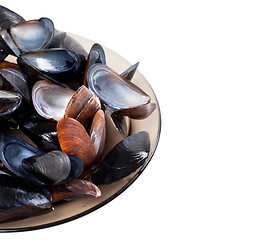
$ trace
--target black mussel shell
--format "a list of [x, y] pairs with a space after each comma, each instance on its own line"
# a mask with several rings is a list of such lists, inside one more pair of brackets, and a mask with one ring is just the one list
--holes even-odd
[[[52, 151], [55, 152], [59, 152], [58, 154], [50, 152], [45, 153], [29, 144], [25, 141], [19, 137], [15, 136], [4, 136], [0, 142], [0, 158], [6, 168], [14, 174], [31, 183], [37, 185], [56, 184], [60, 184], [71, 180], [78, 177], [82, 172], [83, 167], [82, 160], [72, 155], [68, 155], [70, 163], [66, 163], [70, 165], [69, 171], [67, 170], [65, 174], [66, 176], [61, 177], [57, 174], [54, 176], [51, 174], [55, 172], [52, 168], [62, 168], [64, 158], [59, 156], [63, 154], [61, 151]], [[55, 158], [50, 160], [51, 164], [46, 163], [40, 160], [44, 158], [50, 158], [48, 159]], [[56, 181], [52, 179], [56, 176]]]
[[119, 115], [115, 113], [113, 113], [110, 115], [112, 120], [116, 127], [122, 135], [124, 138], [128, 136], [128, 129], [129, 131], [127, 124], [127, 117], [122, 115]]
[[35, 143], [37, 147], [43, 151], [61, 150], [60, 149], [60, 148], [58, 140], [56, 128], [57, 122], [40, 117], [41, 118], [34, 116], [28, 116], [30, 117], [16, 119], [17, 123], [19, 124], [19, 128]]
[[12, 114], [20, 105], [22, 100], [22, 96], [18, 93], [12, 92], [10, 91], [0, 90], [0, 118]]
[[33, 20], [21, 22], [17, 24], [11, 26], [9, 30], [10, 34], [11, 37], [16, 46], [20, 51], [20, 52], [24, 52], [37, 51], [46, 48], [50, 43], [54, 35], [54, 25], [52, 21], [48, 18], [42, 18], [38, 20]]
[[61, 182], [68, 177], [71, 170], [71, 163], [69, 157], [64, 153], [60, 151], [56, 150], [50, 152], [37, 155], [29, 157], [22, 160], [22, 167], [28, 172], [35, 177], [40, 181], [47, 185], [51, 184], [52, 185], [57, 184]]
[[24, 100], [25, 99], [29, 104], [31, 101], [31, 100], [29, 88], [28, 83], [25, 76], [19, 71], [13, 68], [3, 68], [5, 69], [0, 69], [0, 78], [2, 78], [6, 81], [12, 86], [13, 86], [15, 90], [21, 94]]
[[0, 28], [4, 28], [8, 29], [11, 25], [17, 24], [23, 21], [25, 21], [25, 19], [21, 16], [7, 8], [2, 6], [0, 6]]
[[89, 68], [87, 75], [87, 82], [89, 89], [95, 93], [107, 106], [110, 112], [115, 112], [121, 110], [134, 109], [150, 102], [150, 97], [143, 91], [131, 82], [123, 78], [111, 69], [105, 65], [101, 64], [95, 64]]
[[52, 39], [50, 43], [49, 48], [61, 48], [62, 44], [64, 41], [67, 35], [67, 33], [62, 31], [60, 31], [56, 29], [55, 29], [53, 38]]
[[139, 63], [138, 61], [137, 63], [131, 66], [122, 73], [120, 75], [124, 78], [131, 81], [138, 67]]
[[15, 44], [10, 35], [7, 29], [3, 28], [0, 28], [0, 45], [1, 49], [2, 49], [8, 54], [14, 55], [18, 57], [20, 55], [20, 51]]
[[55, 32], [54, 37], [49, 46], [49, 48], [59, 48], [69, 50], [77, 54], [82, 59], [80, 60], [84, 60], [87, 58], [88, 54], [87, 52], [79, 42], [70, 36], [65, 32], [62, 32], [58, 30], [55, 30]]
[[7, 52], [3, 49], [1, 49], [1, 42], [0, 45], [0, 62], [1, 62], [8, 56], [8, 52]]
[[70, 36], [68, 35], [67, 34], [62, 43], [59, 47], [60, 48], [64, 49], [69, 50], [75, 53], [80, 57], [82, 61], [87, 59], [88, 54], [87, 52], [79, 42]]
[[5, 222], [13, 220], [17, 220], [21, 219], [35, 215], [41, 211], [47, 209], [51, 210], [51, 196], [50, 191], [43, 187], [33, 186], [21, 180], [21, 179], [2, 171], [0, 171], [0, 222]]
[[[10, 43], [16, 49], [15, 45], [13, 44], [11, 39], [6, 29], [9, 29], [10, 26], [14, 24], [17, 24], [23, 21], [25, 21], [25, 19], [16, 13], [5, 7], [1, 6], [0, 7], [0, 26], [1, 30], [0, 37], [0, 62], [4, 60], [8, 55], [9, 53], [13, 53], [13, 52], [2, 37], [7, 38]], [[4, 31], [4, 37], [2, 33], [2, 32], [2, 28]]]
[[105, 53], [103, 48], [100, 44], [96, 43], [91, 47], [88, 58], [88, 60], [89, 67], [97, 63], [106, 64], [106, 60]]
[[58, 84], [62, 83], [66, 83], [76, 75], [79, 69], [81, 63], [78, 55], [71, 51], [63, 49], [45, 49], [39, 51], [31, 52], [23, 54], [17, 59], [18, 64], [20, 68], [24, 74], [31, 78], [33, 84], [39, 80], [43, 79], [54, 82]]
[[[0, 158], [5, 167], [9, 170], [14, 174], [24, 179], [27, 174], [28, 176], [28, 173], [23, 169], [21, 164], [22, 160], [29, 157], [34, 156], [38, 154], [42, 154], [43, 152], [25, 141], [21, 138], [17, 136], [10, 136], [6, 135], [8, 136], [3, 137], [0, 142]], [[35, 178], [34, 177], [34, 181], [37, 182]]]
[[127, 176], [133, 172], [138, 168], [144, 164], [148, 157], [150, 149], [150, 141], [148, 132], [142, 131], [135, 134], [129, 136], [117, 144], [105, 157], [100, 165], [95, 171], [92, 175], [92, 182], [97, 185], [104, 184], [109, 184], [119, 180]]

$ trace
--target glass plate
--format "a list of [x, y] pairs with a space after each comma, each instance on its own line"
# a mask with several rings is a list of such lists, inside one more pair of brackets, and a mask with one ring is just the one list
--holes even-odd
[[[63, 202], [56, 205], [54, 203], [54, 211], [41, 215], [28, 218], [22, 220], [5, 223], [0, 224], [0, 232], [21, 231], [33, 230], [52, 226], [64, 223], [76, 219], [92, 212], [108, 203], [129, 187], [140, 175], [146, 167], [153, 155], [158, 143], [161, 127], [161, 120], [160, 109], [155, 95], [151, 87], [143, 75], [137, 70], [132, 80], [132, 82], [139, 86], [142, 89], [151, 97], [151, 102], [157, 103], [157, 107], [149, 117], [143, 120], [130, 120], [130, 134], [131, 134], [141, 131], [147, 131], [149, 134], [151, 143], [149, 157], [146, 163], [135, 172], [121, 180], [109, 185], [99, 185], [102, 195], [99, 199], [92, 198], [78, 199], [67, 202]], [[103, 46], [106, 54], [107, 65], [117, 72], [121, 73], [133, 64], [131, 64], [122, 57], [113, 51]], [[107, 118], [107, 131], [105, 153], [106, 153], [122, 139], [121, 135], [113, 126], [109, 118]], [[71, 34], [68, 34], [73, 37], [89, 52], [90, 49], [94, 42], [85, 38]], [[14, 61], [14, 57], [8, 57], [7, 60]]]

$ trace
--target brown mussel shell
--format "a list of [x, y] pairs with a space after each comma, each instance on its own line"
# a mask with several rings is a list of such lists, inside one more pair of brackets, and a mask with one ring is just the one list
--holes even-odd
[[87, 119], [94, 116], [96, 112], [100, 109], [101, 105], [100, 101], [97, 96], [86, 87], [83, 84], [74, 94], [70, 100], [66, 108], [64, 117], [70, 117], [80, 121]]
[[52, 198], [52, 202], [56, 202], [62, 200], [70, 200], [78, 198], [82, 198], [93, 197], [97, 198], [101, 196], [101, 192], [99, 188], [96, 185], [89, 181], [80, 179], [75, 179], [65, 184], [64, 184], [53, 186], [49, 186], [48, 189], [50, 190]]
[[133, 119], [144, 119], [148, 117], [156, 108], [156, 104], [154, 103], [147, 103], [147, 104], [134, 108], [121, 110], [116, 112], [117, 115], [127, 116]]
[[72, 118], [63, 118], [58, 121], [57, 125], [57, 129], [58, 137], [61, 148], [64, 153], [74, 155], [82, 159], [83, 163], [83, 171], [82, 176], [85, 176], [88, 170], [94, 167], [94, 160], [96, 156], [96, 151], [91, 139], [87, 133], [85, 129], [81, 123], [76, 120]]

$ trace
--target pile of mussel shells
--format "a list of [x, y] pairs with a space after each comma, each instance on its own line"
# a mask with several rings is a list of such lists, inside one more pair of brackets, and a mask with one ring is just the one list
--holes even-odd
[[[0, 222], [12, 221], [54, 210], [54, 205], [60, 201], [86, 197], [96, 198], [101, 196], [100, 186], [113, 183], [133, 173], [147, 161], [150, 149], [150, 141], [148, 132], [144, 131], [129, 135], [127, 124], [128, 119], [145, 119], [155, 110], [156, 104], [151, 102], [150, 96], [132, 82], [138, 63], [118, 74], [106, 64], [106, 57], [103, 47], [97, 43], [92, 45], [89, 53], [73, 38], [66, 33], [55, 29], [53, 22], [48, 18], [41, 18], [37, 20], [25, 20], [22, 16], [0, 5], [0, 164]], [[122, 140], [107, 153], [104, 153], [106, 138], [106, 119], [108, 115], [122, 136]], [[16, 59], [17, 64], [5, 60], [8, 55], [12, 55]]]

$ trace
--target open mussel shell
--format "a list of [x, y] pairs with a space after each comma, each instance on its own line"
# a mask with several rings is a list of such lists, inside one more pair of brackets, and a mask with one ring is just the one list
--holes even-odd
[[2, 78], [6, 81], [12, 86], [13, 86], [15, 90], [21, 94], [24, 100], [25, 99], [29, 104], [31, 101], [31, 100], [28, 83], [25, 76], [18, 70], [13, 68], [2, 68], [4, 69], [0, 69], [0, 78]]
[[78, 177], [82, 172], [83, 167], [82, 160], [74, 156], [68, 155], [58, 150], [46, 153], [34, 147], [19, 137], [15, 136], [5, 136], [0, 142], [0, 156], [1, 160], [6, 168], [14, 174], [31, 183], [36, 185], [59, 184], [66, 182]]
[[58, 121], [57, 125], [57, 129], [58, 137], [61, 148], [64, 153], [74, 155], [82, 159], [83, 163], [83, 171], [82, 176], [86, 176], [88, 170], [94, 167], [94, 160], [96, 155], [96, 151], [91, 139], [84, 128], [81, 123], [76, 120], [72, 118], [63, 118]]
[[52, 21], [48, 18], [42, 18], [38, 20], [33, 20], [21, 22], [17, 24], [11, 26], [9, 31], [12, 39], [17, 47], [20, 51], [21, 52], [27, 52], [40, 50], [46, 48], [50, 43], [53, 37], [54, 33], [54, 25]]
[[2, 49], [8, 54], [14, 55], [18, 57], [20, 55], [20, 51], [15, 44], [10, 35], [7, 29], [3, 28], [0, 28], [0, 43], [1, 49]]
[[74, 94], [70, 100], [66, 108], [64, 117], [70, 117], [80, 121], [87, 119], [94, 116], [96, 112], [100, 109], [101, 105], [99, 98], [92, 92], [86, 87], [83, 84]]
[[35, 215], [41, 211], [47, 209], [51, 210], [51, 195], [48, 189], [44, 187], [40, 187], [31, 185], [21, 180], [21, 179], [1, 171], [0, 172], [0, 222], [4, 222], [21, 219]]
[[20, 105], [22, 100], [22, 96], [18, 93], [12, 92], [10, 91], [0, 90], [0, 118], [12, 114]]
[[3, 6], [0, 6], [0, 28], [4, 28], [8, 29], [11, 25], [17, 24], [24, 21], [26, 20], [21, 16], [7, 8]]
[[[105, 104], [110, 113], [124, 110], [125, 111], [132, 111], [127, 115], [132, 118], [136, 118], [135, 111], [131, 110], [138, 108], [147, 104], [150, 102], [150, 97], [142, 90], [131, 82], [123, 78], [111, 69], [105, 65], [101, 64], [95, 64], [88, 69], [87, 78], [87, 82], [89, 89], [95, 93]], [[148, 111], [143, 114], [148, 116]], [[144, 110], [148, 110], [150, 108], [143, 108]], [[139, 114], [139, 118], [141, 118], [141, 114]]]
[[38, 114], [47, 119], [52, 119], [57, 121], [63, 117], [65, 113], [65, 110], [70, 100], [74, 94], [74, 91], [68, 88], [48, 82], [49, 81], [39, 81], [33, 86], [32, 91], [32, 99], [34, 107], [36, 110]]
[[103, 184], [109, 184], [117, 181], [127, 176], [133, 172], [138, 168], [143, 165], [148, 157], [150, 149], [150, 141], [148, 132], [142, 131], [135, 134], [129, 136], [117, 144], [105, 157], [100, 165], [92, 175], [92, 182], [98, 185]]
[[62, 200], [70, 200], [78, 198], [89, 198], [93, 197], [97, 198], [101, 196], [101, 192], [99, 188], [96, 185], [89, 181], [81, 179], [75, 179], [67, 183], [54, 186], [50, 186], [47, 188], [51, 191], [52, 201], [54, 202]]
[[45, 50], [36, 51], [23, 54], [17, 59], [18, 64], [23, 73], [32, 79], [32, 83], [38, 82], [38, 79], [46, 79], [53, 82], [58, 83], [66, 83], [70, 78], [74, 78], [74, 75], [78, 72], [80, 65], [80, 60], [79, 56], [75, 53], [71, 51], [63, 49], [43, 49]]

